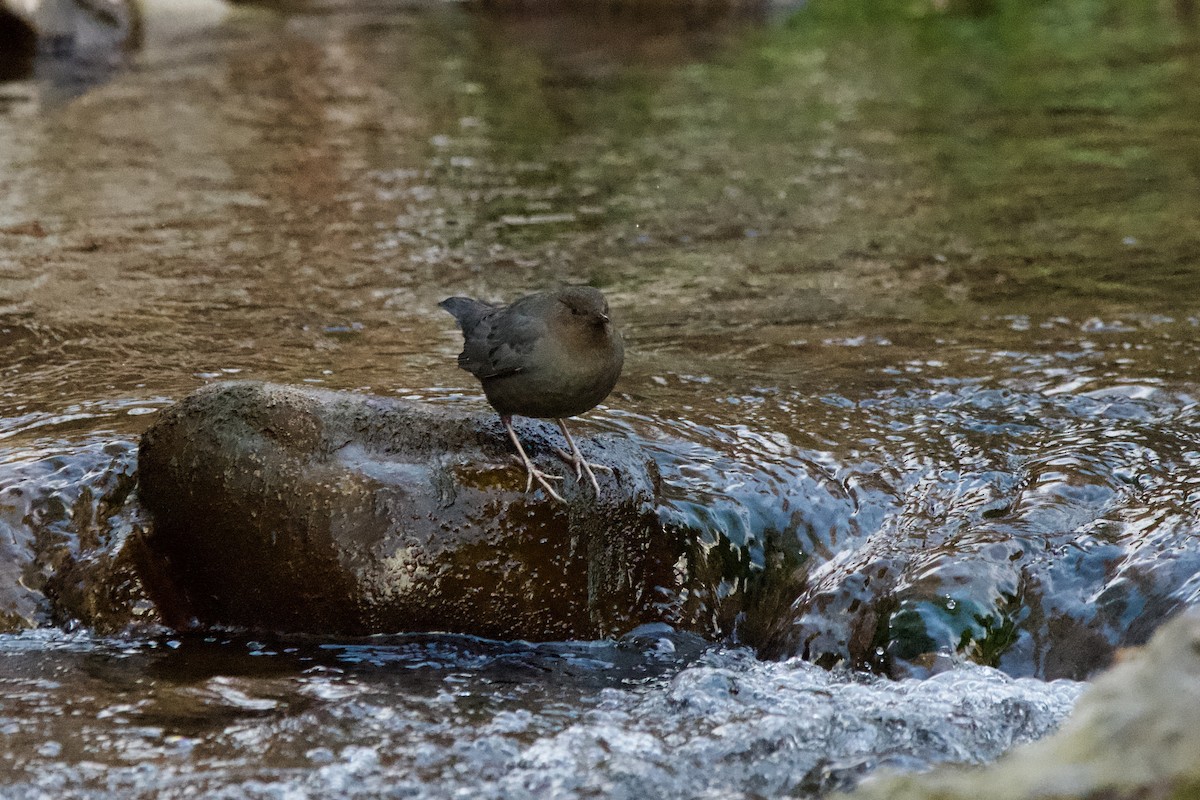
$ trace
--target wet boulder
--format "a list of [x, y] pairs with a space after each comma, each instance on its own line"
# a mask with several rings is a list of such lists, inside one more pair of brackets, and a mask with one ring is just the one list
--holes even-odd
[[176, 626], [220, 624], [275, 631], [354, 634], [432, 630], [535, 640], [613, 635], [649, 621], [674, 621], [671, 601], [680, 546], [665, 533], [656, 514], [657, 474], [653, 463], [636, 445], [615, 437], [578, 437], [588, 460], [613, 466], [613, 473], [599, 472], [600, 496], [553, 452], [559, 434], [550, 424], [520, 421], [517, 429], [532, 458], [546, 471], [563, 476], [564, 504], [525, 489], [526, 477], [496, 416], [386, 398], [234, 381], [203, 388], [165, 411], [143, 438], [139, 454], [139, 496], [152, 522], [138, 546], [139, 572], [165, 618]]

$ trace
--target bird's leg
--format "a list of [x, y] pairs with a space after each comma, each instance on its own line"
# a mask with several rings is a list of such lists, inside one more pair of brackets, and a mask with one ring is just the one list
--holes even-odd
[[593, 468], [612, 473], [612, 468], [601, 464], [592, 464], [586, 461], [577, 446], [566, 425], [564, 420], [560, 418], [556, 421], [566, 440], [571, 450], [569, 454], [556, 448], [557, 454], [575, 467], [577, 480], [582, 479], [582, 473], [586, 472], [598, 496], [601, 490], [594, 472]]
[[535, 479], [549, 495], [560, 502], [567, 502], [551, 485], [549, 480], [562, 480], [557, 476], [551, 476], [537, 469], [526, 453], [519, 440], [513, 427], [511, 416], [502, 415], [501, 419], [511, 440], [516, 447], [520, 460], [527, 472], [526, 493], [532, 488], [532, 483]]

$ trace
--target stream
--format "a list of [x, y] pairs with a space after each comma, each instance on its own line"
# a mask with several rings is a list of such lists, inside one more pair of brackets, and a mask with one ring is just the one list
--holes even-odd
[[[697, 798], [824, 797], [883, 767], [918, 771], [943, 762], [984, 763], [1058, 728], [1089, 680], [1179, 611], [1200, 605], [1200, 37], [1193, 4], [991, 0], [633, 4], [159, 0], [113, 4], [111, 15], [87, 6], [35, 56], [9, 56], [0, 24], [0, 536], [0, 798]], [[516, 642], [395, 631], [357, 640], [166, 628], [123, 545], [150, 524], [137, 499], [137, 440], [162, 409], [206, 383], [243, 377], [383, 395], [474, 411], [487, 408], [477, 383], [454, 363], [462, 338], [437, 302], [458, 293], [502, 302], [562, 282], [601, 287], [626, 338], [626, 367], [614, 394], [572, 428], [633, 439], [651, 455], [662, 478], [658, 514], [666, 529], [691, 531], [688, 630], [652, 623], [606, 641]]]

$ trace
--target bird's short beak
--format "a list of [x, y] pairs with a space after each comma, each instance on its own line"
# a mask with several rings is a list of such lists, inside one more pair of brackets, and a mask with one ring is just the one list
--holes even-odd
[[600, 314], [599, 317], [602, 322], [606, 324], [610, 322], [610, 318], [608, 315], [604, 314]]

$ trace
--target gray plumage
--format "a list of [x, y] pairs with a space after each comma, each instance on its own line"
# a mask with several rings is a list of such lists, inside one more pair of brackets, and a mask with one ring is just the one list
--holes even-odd
[[609, 469], [586, 462], [565, 425], [564, 418], [582, 414], [602, 402], [617, 382], [623, 365], [623, 340], [609, 320], [607, 302], [598, 290], [588, 287], [569, 287], [523, 297], [506, 306], [498, 306], [463, 297], [451, 297], [438, 304], [455, 317], [464, 335], [464, 345], [457, 364], [480, 380], [488, 401], [498, 412], [528, 474], [527, 491], [535, 478], [551, 497], [563, 501], [549, 481], [562, 479], [542, 472], [529, 460], [512, 425], [512, 415], [556, 420], [572, 452], [560, 454], [573, 465], [579, 480], [586, 471], [597, 494], [601, 490], [592, 468]]
[[479, 379], [490, 402], [502, 416], [515, 415], [552, 419], [568, 417], [584, 413], [603, 401], [616, 383], [623, 365], [623, 341], [609, 321], [607, 302], [599, 291], [589, 287], [570, 287], [523, 297], [507, 306], [496, 306], [464, 297], [452, 297], [439, 304], [456, 318], [464, 336], [464, 348], [458, 359], [459, 366]]

